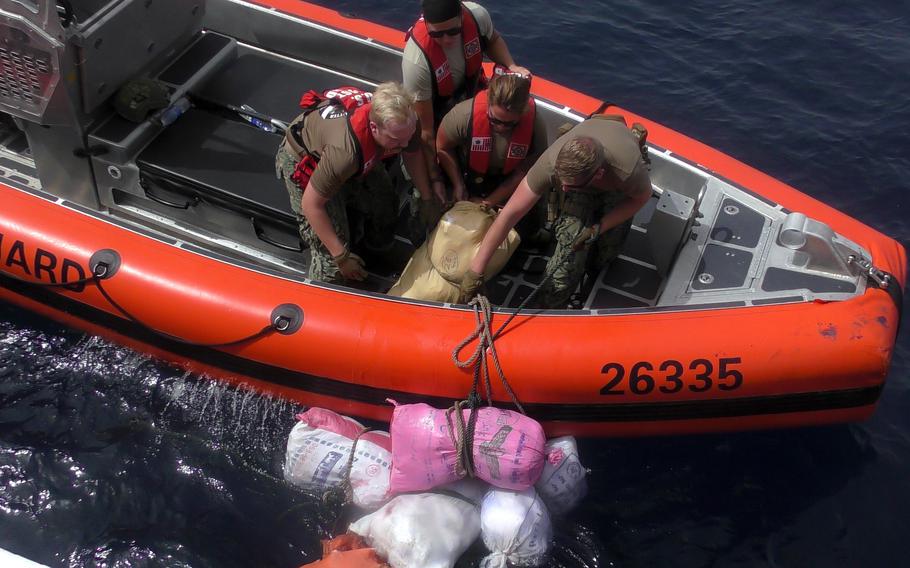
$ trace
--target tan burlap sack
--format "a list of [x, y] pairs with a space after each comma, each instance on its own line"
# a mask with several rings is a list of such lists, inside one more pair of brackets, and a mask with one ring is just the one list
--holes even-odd
[[[459, 292], [457, 285], [467, 270], [495, 216], [491, 209], [468, 201], [457, 202], [443, 217], [426, 242], [416, 250], [398, 281], [387, 293], [391, 295], [407, 298], [445, 302], [454, 302], [458, 300]], [[488, 279], [500, 271], [520, 244], [520, 238], [514, 228], [494, 254], [485, 272]]]

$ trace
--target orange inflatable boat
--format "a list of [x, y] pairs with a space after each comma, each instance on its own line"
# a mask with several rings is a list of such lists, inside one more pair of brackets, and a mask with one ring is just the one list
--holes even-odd
[[[301, 91], [353, 84], [366, 88], [399, 76], [403, 34], [302, 2], [226, 0], [191, 3], [180, 0], [102, 2], [58, 13], [56, 2], [40, 0], [36, 11], [16, 3], [1, 8], [0, 174], [0, 296], [4, 300], [206, 374], [348, 414], [386, 420], [391, 414], [386, 399], [446, 406], [470, 392], [473, 374], [452, 364], [452, 350], [477, 327], [469, 306], [405, 300], [384, 294], [403, 266], [372, 272], [366, 291], [308, 280], [308, 253], [301, 245], [283, 183], [274, 177], [274, 152], [281, 138], [260, 116], [291, 120]], [[719, 152], [639, 116], [537, 78], [533, 90], [550, 129], [598, 113], [621, 114], [648, 127], [654, 197], [639, 215], [622, 256], [577, 291], [572, 308], [519, 312], [495, 342], [498, 359], [517, 399], [553, 435], [648, 435], [795, 426], [862, 420], [873, 412], [887, 374], [898, 325], [906, 272], [906, 253], [898, 243], [851, 218]], [[507, 320], [540, 280], [550, 250], [521, 248], [490, 288], [494, 330]], [[135, 125], [112, 110], [111, 94], [139, 73], [152, 75], [171, 87], [171, 112]], [[394, 242], [403, 264], [414, 248], [404, 230]], [[506, 388], [494, 379], [491, 390], [496, 403], [511, 404]], [[406, 193], [406, 177], [395, 176]], [[138, 30], [127, 21], [145, 21]]]

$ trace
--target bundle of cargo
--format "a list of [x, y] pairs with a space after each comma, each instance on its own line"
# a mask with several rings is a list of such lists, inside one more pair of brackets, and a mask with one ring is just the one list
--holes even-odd
[[[527, 567], [541, 566], [548, 559], [553, 533], [551, 517], [567, 514], [586, 494], [585, 470], [581, 465], [575, 440], [569, 436], [546, 441], [540, 424], [518, 413], [486, 406], [473, 411], [456, 407], [443, 411], [424, 404], [396, 405], [389, 434], [365, 431], [361, 423], [322, 409], [311, 409], [297, 416], [300, 421], [289, 436], [285, 479], [309, 490], [344, 486], [349, 475], [352, 501], [364, 509], [374, 509], [351, 524], [347, 536], [326, 542], [323, 560], [307, 565], [311, 568], [342, 568], [350, 566], [405, 568], [451, 568], [479, 536], [490, 553], [481, 560], [482, 568]], [[465, 453], [473, 464], [464, 467]]]
[[292, 430], [288, 440], [284, 470], [284, 480], [320, 496], [326, 491], [349, 484], [354, 504], [365, 509], [375, 509], [390, 499], [391, 439], [387, 432], [368, 430], [359, 422], [326, 409], [312, 408], [298, 415], [298, 422]]
[[[458, 302], [460, 294], [459, 285], [487, 232], [497, 214], [487, 206], [467, 201], [459, 201], [445, 213], [425, 243], [415, 251], [399, 279], [389, 291], [390, 295], [413, 299], [447, 302]], [[514, 228], [505, 240], [496, 250], [486, 270], [489, 279], [503, 268], [519, 245], [521, 240]]]
[[[481, 407], [472, 414], [472, 410], [438, 409], [422, 404], [396, 405], [391, 424], [393, 458], [392, 463], [391, 488], [393, 493], [424, 491], [460, 479], [473, 470], [473, 475], [492, 485], [507, 489], [523, 489], [533, 486], [539, 478], [545, 463], [545, 435], [539, 423], [520, 413], [493, 407]], [[463, 452], [463, 445], [470, 446]]]

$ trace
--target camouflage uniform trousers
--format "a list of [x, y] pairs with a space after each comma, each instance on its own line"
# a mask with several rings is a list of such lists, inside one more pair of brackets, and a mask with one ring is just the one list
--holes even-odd
[[[360, 245], [371, 252], [381, 253], [390, 249], [393, 243], [397, 214], [397, 198], [392, 181], [383, 164], [379, 164], [364, 176], [351, 178], [342, 187], [326, 204], [326, 209], [333, 228], [341, 240], [353, 251]], [[292, 208], [297, 216], [300, 237], [308, 246], [311, 252], [309, 275], [312, 279], [334, 283], [343, 283], [344, 279], [330, 253], [300, 211], [300, 207], [303, 191], [291, 178], [299, 161], [282, 144], [277, 151], [275, 164], [277, 177], [284, 180]]]
[[600, 192], [594, 193], [571, 191], [567, 193], [562, 212], [555, 222], [553, 232], [557, 242], [555, 250], [546, 268], [546, 274], [552, 274], [551, 278], [542, 286], [539, 292], [538, 301], [541, 306], [556, 309], [566, 307], [570, 297], [581, 282], [587, 269], [599, 270], [607, 265], [619, 255], [632, 225], [631, 219], [603, 233], [593, 245], [575, 252], [571, 251], [573, 243], [583, 229], [599, 222], [603, 215], [618, 204], [625, 196], [611, 192]]

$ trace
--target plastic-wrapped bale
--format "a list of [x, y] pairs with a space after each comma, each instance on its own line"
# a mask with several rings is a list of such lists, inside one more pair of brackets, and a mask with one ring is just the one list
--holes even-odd
[[477, 507], [466, 499], [445, 494], [418, 494], [399, 495], [378, 510], [352, 523], [349, 530], [360, 535], [394, 568], [451, 568], [460, 557], [480, 534], [480, 515]]
[[[409, 405], [396, 405], [390, 427], [392, 439], [392, 461], [391, 488], [393, 494], [426, 490], [458, 480], [464, 474], [458, 471], [458, 454], [455, 441], [462, 438], [453, 411], [436, 409], [425, 403]], [[477, 409], [472, 449], [472, 460], [476, 477], [496, 487], [520, 490], [533, 486], [539, 478], [544, 465], [545, 434], [539, 423], [529, 417], [508, 410], [485, 406]], [[465, 425], [470, 417], [470, 410], [462, 410]]]
[[504, 568], [508, 566], [529, 567], [541, 566], [548, 557], [553, 531], [550, 516], [545, 505], [533, 488], [518, 492], [498, 489], [494, 488], [487, 492], [483, 499], [481, 511], [481, 530], [484, 543], [491, 552], [480, 563], [481, 568]]
[[446, 492], [459, 495], [468, 501], [476, 505], [479, 510], [484, 496], [490, 488], [489, 484], [475, 478], [465, 478], [459, 480], [435, 489], [438, 492]]
[[564, 515], [576, 506], [584, 497], [587, 493], [586, 470], [580, 462], [575, 437], [566, 436], [549, 440], [545, 445], [546, 459], [540, 479], [535, 486], [540, 496], [544, 501], [552, 514], [557, 515]]
[[298, 422], [289, 434], [284, 467], [284, 478], [289, 482], [304, 489], [320, 494], [330, 487], [339, 486], [343, 480], [344, 471], [347, 466], [354, 441], [357, 438], [356, 451], [350, 474], [350, 482], [355, 505], [368, 509], [375, 509], [390, 499], [391, 445], [390, 435], [386, 432], [372, 431], [360, 435], [364, 428], [360, 422], [325, 409], [312, 408], [297, 416]]
[[[388, 294], [407, 298], [448, 302], [458, 301], [460, 293], [458, 285], [477, 251], [487, 231], [495, 219], [496, 213], [485, 206], [466, 201], [460, 201], [444, 214], [426, 242], [416, 250], [396, 284], [389, 290]], [[496, 250], [485, 272], [488, 278], [498, 273], [505, 265], [520, 243], [518, 234], [513, 228], [506, 239]]]

